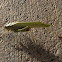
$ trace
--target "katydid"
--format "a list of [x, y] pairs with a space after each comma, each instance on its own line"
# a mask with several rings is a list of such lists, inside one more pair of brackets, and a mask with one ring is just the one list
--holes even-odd
[[[51, 24], [47, 24], [40, 22], [14, 22], [4, 25], [4, 28], [9, 31], [10, 30], [16, 32], [23, 32], [30, 31], [31, 35], [32, 38], [35, 43], [35, 41], [33, 35], [31, 31], [31, 28], [40, 27], [49, 27], [50, 25]], [[6, 32], [1, 35], [1, 36], [6, 33]], [[52, 30], [47, 29], [50, 31]]]

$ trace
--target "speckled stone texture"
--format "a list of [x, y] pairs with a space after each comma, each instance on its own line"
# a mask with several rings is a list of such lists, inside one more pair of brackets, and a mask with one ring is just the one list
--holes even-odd
[[[30, 35], [30, 32], [23, 32], [15, 33], [11, 31], [10, 31], [2, 36], [3, 37], [0, 37], [0, 62], [62, 62], [62, 37], [61, 39], [57, 37], [59, 36], [56, 35], [62, 36], [62, 0], [0, 0], [0, 35], [4, 32], [7, 31], [3, 28], [6, 23], [15, 22], [13, 21], [17, 22], [15, 21], [26, 22], [31, 22], [36, 21], [34, 22], [38, 21], [50, 24], [51, 26], [48, 28], [52, 31], [47, 30], [47, 28], [32, 28], [32, 32], [35, 40], [37, 42], [34, 44]], [[19, 48], [16, 48], [17, 47]]]

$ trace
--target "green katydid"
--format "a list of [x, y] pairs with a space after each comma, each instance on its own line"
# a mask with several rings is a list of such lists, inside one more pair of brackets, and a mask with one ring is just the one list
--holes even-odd
[[[35, 41], [33, 35], [31, 31], [31, 28], [40, 27], [49, 27], [50, 25], [51, 24], [47, 24], [40, 22], [11, 22], [13, 23], [6, 24], [4, 27], [5, 29], [9, 31], [10, 30], [16, 32], [23, 32], [30, 31], [31, 35], [32, 38], [35, 43]], [[1, 36], [6, 33], [6, 32], [1, 35]], [[52, 30], [47, 29], [50, 31]]]

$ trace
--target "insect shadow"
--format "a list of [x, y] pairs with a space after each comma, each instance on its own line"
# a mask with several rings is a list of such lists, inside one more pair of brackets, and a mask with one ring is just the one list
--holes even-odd
[[[19, 50], [19, 51], [23, 51], [29, 55], [30, 55], [31, 58], [33, 59], [34, 57], [37, 61], [40, 61], [40, 62], [61, 62], [61, 60], [59, 60], [59, 57], [57, 57], [56, 56], [48, 51], [46, 51], [45, 49], [44, 50], [42, 45], [38, 45], [36, 44], [36, 49], [35, 46], [30, 38], [28, 38], [30, 42], [28, 43], [27, 47], [25, 46], [20, 42], [20, 45], [21, 47], [18, 48], [17, 50]], [[27, 62], [28, 60], [26, 60]], [[22, 47], [22, 48], [21, 47]]]

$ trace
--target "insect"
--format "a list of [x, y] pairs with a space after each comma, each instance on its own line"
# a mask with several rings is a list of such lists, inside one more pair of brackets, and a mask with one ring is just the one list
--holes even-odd
[[[40, 22], [14, 22], [4, 25], [4, 27], [8, 32], [10, 30], [16, 32], [23, 32], [30, 31], [32, 39], [33, 39], [33, 40], [35, 44], [35, 41], [33, 35], [31, 31], [31, 28], [40, 27], [49, 27], [50, 25], [51, 24], [47, 24]], [[0, 37], [4, 34], [6, 33], [7, 32], [3, 33]], [[62, 38], [62, 37], [58, 37], [61, 38]], [[49, 29], [49, 31], [50, 31], [50, 30]]]

